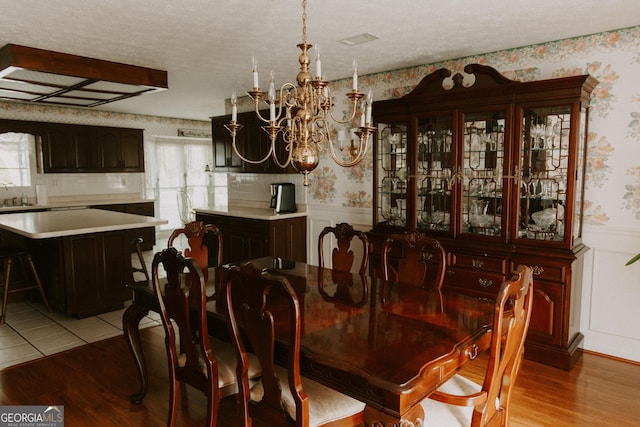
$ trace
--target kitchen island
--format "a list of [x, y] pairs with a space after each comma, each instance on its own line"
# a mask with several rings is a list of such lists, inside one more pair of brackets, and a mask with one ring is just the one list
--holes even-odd
[[210, 208], [195, 208], [196, 220], [216, 225], [223, 233], [223, 263], [235, 262], [267, 256], [303, 262], [307, 262], [307, 212], [303, 210], [291, 213], [275, 213], [273, 209], [267, 208], [236, 206], [223, 206]]
[[125, 287], [131, 280], [131, 249], [130, 230], [165, 224], [169, 221], [153, 217], [95, 209], [72, 209], [37, 212], [25, 212], [0, 215], [0, 238], [3, 245], [11, 244], [26, 247], [30, 250], [49, 300], [53, 308], [75, 317], [81, 318], [122, 308], [126, 300], [131, 300], [131, 292]]

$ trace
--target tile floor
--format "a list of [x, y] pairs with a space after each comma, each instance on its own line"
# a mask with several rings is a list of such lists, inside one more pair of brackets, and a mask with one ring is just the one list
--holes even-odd
[[[76, 347], [122, 334], [122, 316], [124, 309], [102, 314], [84, 319], [78, 319], [56, 312], [50, 313], [40, 301], [30, 302], [25, 300], [13, 302], [9, 299], [5, 324], [0, 325], [0, 370], [5, 368]], [[154, 252], [166, 247], [168, 236], [159, 234], [153, 250], [144, 252], [145, 260], [149, 269]], [[152, 312], [140, 322], [140, 328], [161, 325], [159, 314]], [[132, 263], [138, 264], [137, 257], [132, 253]]]
[[[82, 319], [77, 319], [57, 312], [49, 313], [42, 303], [21, 301], [16, 303], [9, 302], [5, 324], [0, 326], [0, 370], [5, 368], [76, 347], [122, 334], [122, 314], [124, 309]], [[160, 317], [155, 313], [151, 313], [141, 321], [140, 328], [160, 325]]]

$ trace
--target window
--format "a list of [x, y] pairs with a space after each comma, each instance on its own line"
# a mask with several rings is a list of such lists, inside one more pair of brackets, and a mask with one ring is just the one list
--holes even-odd
[[155, 161], [147, 164], [152, 166], [148, 169], [147, 178], [150, 184], [149, 188], [153, 188], [156, 202], [156, 216], [167, 219], [170, 223], [160, 226], [160, 230], [170, 230], [181, 227], [186, 221], [195, 219], [189, 215], [192, 207], [206, 207], [213, 203], [213, 175], [205, 171], [206, 166], [212, 164], [212, 140], [196, 138], [156, 137], [152, 155]]
[[35, 136], [30, 134], [9, 132], [0, 134], [0, 186], [30, 187], [32, 182], [32, 173], [31, 166], [35, 164]]

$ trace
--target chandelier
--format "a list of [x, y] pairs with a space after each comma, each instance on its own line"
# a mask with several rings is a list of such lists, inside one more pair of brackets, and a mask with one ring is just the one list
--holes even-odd
[[[351, 167], [359, 163], [366, 155], [369, 138], [375, 130], [371, 125], [371, 113], [372, 101], [371, 90], [366, 97], [358, 91], [358, 80], [357, 69], [354, 64], [352, 90], [345, 95], [350, 100], [351, 110], [346, 119], [340, 121], [334, 116], [331, 93], [328, 82], [322, 76], [319, 52], [315, 60], [315, 77], [309, 72], [310, 60], [308, 52], [312, 46], [306, 42], [306, 0], [302, 0], [302, 42], [296, 46], [302, 51], [299, 57], [300, 70], [297, 75], [297, 85], [285, 82], [277, 92], [272, 72], [268, 92], [259, 89], [257, 64], [253, 61], [253, 90], [246, 93], [254, 100], [256, 114], [265, 124], [262, 128], [270, 136], [270, 146], [264, 157], [257, 159], [248, 159], [240, 153], [236, 145], [236, 134], [243, 126], [237, 123], [237, 106], [235, 92], [231, 96], [232, 114], [231, 123], [225, 126], [231, 134], [233, 151], [245, 162], [255, 164], [263, 163], [271, 157], [280, 168], [286, 168], [291, 164], [298, 171], [304, 174], [304, 185], [308, 186], [308, 174], [317, 167], [319, 160], [319, 152], [328, 148], [333, 160], [342, 167]], [[349, 147], [338, 147], [337, 152], [332, 135], [333, 131], [330, 121], [341, 124], [351, 123], [360, 110], [360, 126], [355, 133], [359, 141], [352, 140]], [[263, 117], [260, 112], [261, 101], [269, 106], [269, 118]], [[278, 150], [278, 144], [284, 144], [284, 150]], [[285, 153], [283, 158], [278, 158], [278, 152]]]

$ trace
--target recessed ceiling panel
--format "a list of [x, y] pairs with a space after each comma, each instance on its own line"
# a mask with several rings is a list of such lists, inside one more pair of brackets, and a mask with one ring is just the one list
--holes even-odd
[[5, 90], [0, 88], [0, 98], [14, 99], [21, 100], [29, 100], [33, 98], [33, 95], [28, 94], [14, 91]]
[[136, 93], [145, 90], [145, 88], [138, 85], [129, 85], [116, 83], [105, 81], [100, 81], [86, 85], [84, 88], [89, 90], [104, 91], [115, 93]]
[[44, 85], [28, 83], [21, 81], [16, 81], [4, 79], [0, 79], [0, 88], [10, 90], [43, 94], [51, 93], [55, 91], [60, 89], [60, 87], [56, 87]]
[[105, 92], [88, 91], [80, 90], [75, 90], [64, 93], [64, 97], [70, 97], [85, 98], [94, 100], [109, 100], [123, 95], [119, 93]]
[[28, 101], [92, 107], [167, 88], [167, 73], [164, 71], [38, 49], [9, 44], [0, 49], [0, 97], [4, 98]]
[[60, 104], [79, 106], [84, 106], [88, 107], [95, 103], [95, 100], [91, 99], [67, 98], [69, 97], [51, 97], [41, 102]]
[[35, 82], [48, 85], [60, 87], [66, 87], [78, 84], [85, 80], [82, 78], [49, 73], [45, 72], [40, 72], [28, 70], [27, 69], [15, 68], [14, 71], [4, 77], [3, 80], [9, 80], [29, 82]]

